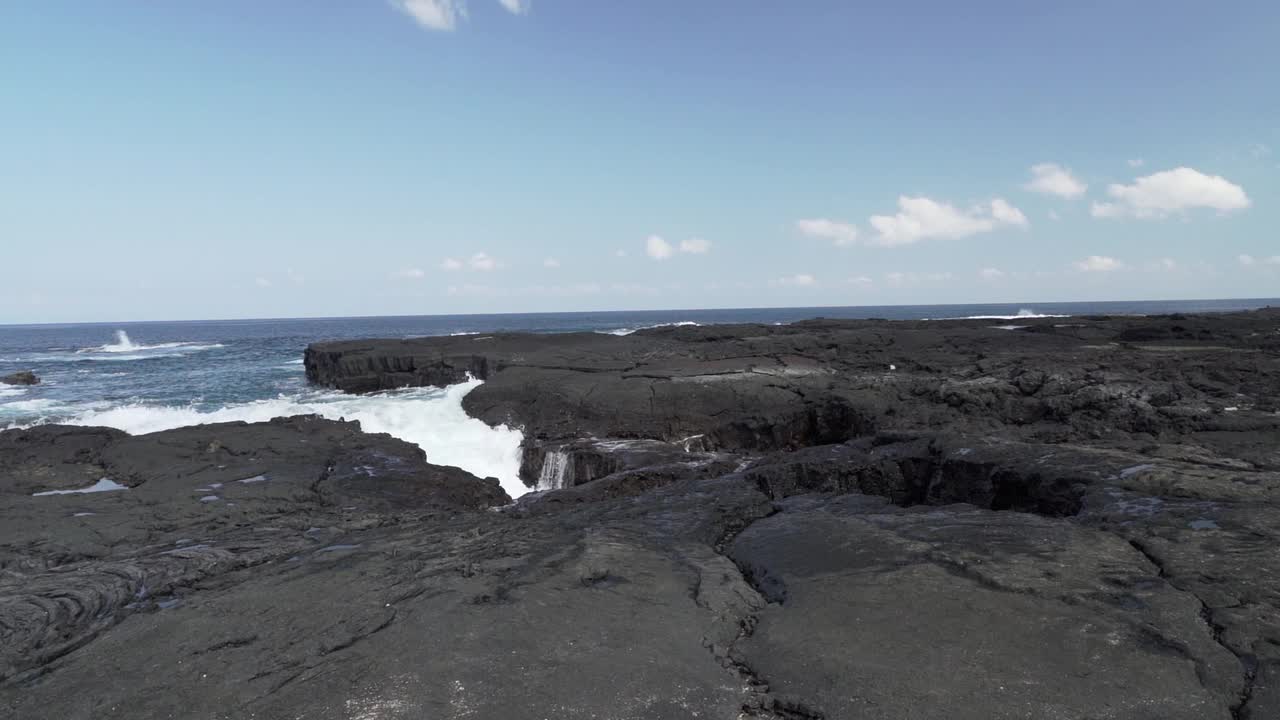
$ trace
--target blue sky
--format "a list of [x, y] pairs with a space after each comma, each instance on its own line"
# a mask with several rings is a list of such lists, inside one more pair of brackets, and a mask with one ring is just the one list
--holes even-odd
[[0, 322], [22, 322], [715, 307], [1280, 296], [1280, 4], [1272, 2], [909, 2], [660, 0], [638, 3], [562, 0], [139, 1], [31, 0], [0, 5]]

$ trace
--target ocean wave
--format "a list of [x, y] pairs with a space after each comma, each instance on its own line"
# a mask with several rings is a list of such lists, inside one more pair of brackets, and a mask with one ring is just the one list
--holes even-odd
[[0, 410], [7, 414], [27, 415], [41, 413], [47, 413], [61, 406], [55, 400], [36, 398], [38, 399], [21, 400], [6, 402], [0, 405]]
[[1058, 314], [1041, 314], [1029, 309], [1021, 309], [1016, 315], [976, 315], [959, 317], [941, 318], [948, 320], [1016, 320], [1071, 317], [1070, 315]]
[[601, 334], [608, 334], [618, 336], [626, 336], [641, 330], [653, 329], [667, 327], [701, 326], [701, 323], [690, 321], [683, 321], [679, 322], [664, 323], [628, 328], [623, 328], [595, 331]]
[[66, 355], [35, 355], [23, 358], [17, 358], [16, 362], [33, 363], [69, 363], [92, 362], [123, 362], [164, 358], [173, 358], [184, 357], [186, 353], [176, 352], [168, 353], [128, 354], [88, 355], [79, 353]]
[[307, 391], [207, 410], [192, 406], [157, 405], [140, 402], [68, 412], [66, 417], [53, 417], [46, 411], [44, 420], [83, 426], [110, 426], [136, 435], [195, 425], [236, 421], [263, 422], [276, 417], [315, 414], [331, 419], [358, 420], [364, 432], [388, 434], [421, 447], [433, 464], [457, 466], [481, 477], [496, 477], [513, 498], [529, 491], [518, 478], [523, 436], [520, 430], [501, 426], [494, 428], [466, 414], [462, 407], [462, 398], [483, 381], [473, 380], [442, 389], [420, 388], [359, 396], [329, 391]]
[[0, 398], [11, 397], [25, 394], [27, 391], [27, 387], [17, 386], [0, 385]]
[[[134, 343], [124, 330], [116, 330], [116, 342], [98, 346], [77, 350], [76, 354], [105, 353], [109, 354], [126, 353], [131, 353], [135, 354], [158, 350], [182, 349], [189, 352], [220, 348], [224, 347], [224, 344], [216, 343], [183, 342], [170, 342], [147, 345]], [[157, 355], [149, 355], [146, 357], [157, 357]]]

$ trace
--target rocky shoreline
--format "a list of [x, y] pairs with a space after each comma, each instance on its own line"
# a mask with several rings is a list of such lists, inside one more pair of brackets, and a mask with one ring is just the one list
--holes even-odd
[[524, 429], [522, 480], [537, 491], [512, 504], [497, 482], [432, 464], [415, 446], [344, 423], [309, 417], [194, 427], [135, 437], [107, 429], [48, 427], [0, 432], [0, 716], [20, 718], [994, 718], [1275, 718], [1280, 708], [1280, 309], [1222, 315], [915, 322], [812, 320], [787, 326], [661, 327], [632, 334], [491, 335], [317, 343], [305, 351], [309, 381], [353, 393], [485, 379], [463, 402], [471, 416]]

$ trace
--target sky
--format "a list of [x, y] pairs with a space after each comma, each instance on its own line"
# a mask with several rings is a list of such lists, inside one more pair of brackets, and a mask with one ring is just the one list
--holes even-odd
[[748, 0], [345, 0], [17, 1], [0, 4], [0, 323], [592, 310], [1256, 297], [1280, 296], [1280, 2], [947, 0], [756, 2]]

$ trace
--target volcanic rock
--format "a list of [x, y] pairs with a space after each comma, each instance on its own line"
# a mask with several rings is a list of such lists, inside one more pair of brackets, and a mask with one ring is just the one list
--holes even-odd
[[21, 371], [8, 375], [0, 377], [0, 384], [17, 385], [35, 385], [40, 383], [40, 378], [31, 371]]
[[0, 714], [17, 718], [669, 718], [1098, 718], [1259, 720], [1280, 714], [1280, 314], [1021, 320], [1016, 331], [981, 322], [810, 321], [792, 326], [669, 327], [630, 335], [507, 335], [317, 344], [306, 351], [311, 380], [355, 392], [485, 379], [463, 402], [471, 415], [525, 430], [521, 476], [535, 491], [512, 503], [495, 481], [428, 464], [413, 445], [314, 417], [196, 427], [134, 437], [100, 428], [41, 427], [0, 433]]

